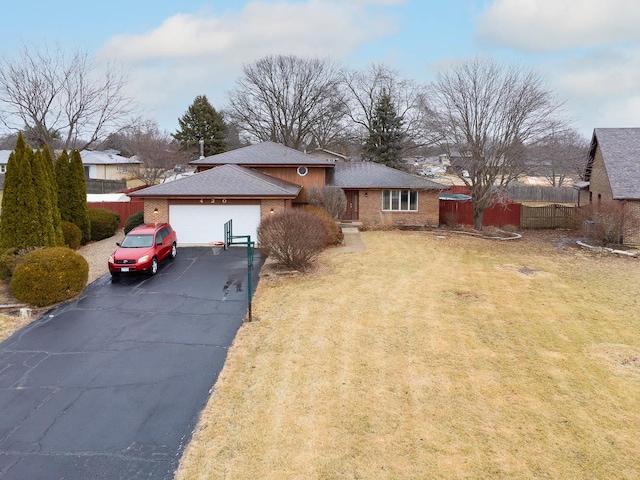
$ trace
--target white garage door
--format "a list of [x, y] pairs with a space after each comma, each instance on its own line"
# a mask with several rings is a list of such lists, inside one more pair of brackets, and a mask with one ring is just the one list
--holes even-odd
[[177, 235], [179, 245], [204, 245], [212, 242], [224, 240], [224, 225], [228, 220], [233, 220], [233, 235], [250, 235], [252, 241], [257, 241], [257, 228], [260, 222], [260, 205], [211, 205], [203, 204], [201, 205], [169, 205], [169, 220]]

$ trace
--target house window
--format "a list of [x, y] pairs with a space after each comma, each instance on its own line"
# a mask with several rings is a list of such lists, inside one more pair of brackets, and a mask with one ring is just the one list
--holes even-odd
[[126, 164], [117, 164], [117, 171], [123, 173], [128, 173], [128, 165]]
[[5, 174], [6, 172], [6, 165], [0, 165], [0, 174]]
[[382, 210], [387, 211], [418, 211], [418, 190], [383, 190], [382, 201]]
[[297, 171], [298, 175], [302, 176], [306, 176], [308, 172], [308, 168], [304, 166], [301, 166], [297, 168]]

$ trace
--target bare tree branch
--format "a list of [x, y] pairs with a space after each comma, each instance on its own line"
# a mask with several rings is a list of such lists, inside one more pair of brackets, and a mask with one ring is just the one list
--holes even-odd
[[298, 149], [306, 147], [321, 130], [328, 131], [327, 126], [320, 124], [330, 119], [339, 119], [340, 103], [337, 70], [330, 62], [318, 59], [303, 59], [293, 56], [279, 56], [267, 56], [250, 65], [245, 65], [242, 77], [236, 81], [235, 89], [229, 94], [229, 114], [239, 127], [253, 137], [261, 141], [270, 140]]
[[99, 141], [108, 129], [118, 129], [132, 111], [132, 103], [125, 93], [127, 79], [123, 72], [113, 65], [107, 65], [103, 68], [94, 62], [86, 52], [76, 51], [69, 55], [58, 47], [31, 48], [24, 45], [19, 55], [14, 59], [3, 57], [0, 61], [0, 117], [3, 124], [12, 131], [28, 128], [36, 135], [39, 142], [53, 148], [56, 137], [61, 136], [63, 141], [60, 147], [66, 149], [73, 148], [84, 149]]
[[549, 135], [552, 131], [562, 129], [563, 125], [558, 116], [562, 103], [557, 100], [551, 91], [546, 89], [541, 79], [535, 72], [522, 70], [515, 67], [505, 67], [491, 60], [483, 60], [476, 58], [439, 75], [433, 86], [431, 96], [426, 100], [425, 111], [429, 118], [430, 130], [438, 135], [438, 142], [453, 161], [458, 160], [460, 178], [470, 187], [474, 211], [474, 227], [482, 229], [482, 214], [497, 198], [507, 184], [525, 172], [525, 147]]

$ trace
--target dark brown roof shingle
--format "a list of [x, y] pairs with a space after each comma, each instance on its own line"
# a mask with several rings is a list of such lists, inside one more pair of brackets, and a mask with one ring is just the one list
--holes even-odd
[[601, 150], [606, 172], [611, 186], [612, 194], [614, 199], [640, 199], [640, 128], [595, 128], [594, 137]]
[[265, 141], [260, 143], [244, 147], [189, 162], [191, 165], [200, 166], [208, 166], [228, 164], [233, 164], [247, 166], [285, 165], [296, 166], [317, 166], [332, 167], [334, 162], [324, 159], [318, 158], [286, 146], [269, 141]]
[[243, 167], [235, 165], [223, 165], [218, 167], [212, 168], [185, 178], [153, 186], [131, 193], [130, 196], [137, 197], [196, 197], [200, 196], [251, 197], [295, 198], [299, 193], [301, 186]]
[[373, 162], [344, 162], [342, 163], [336, 163], [333, 171], [329, 172], [329, 179], [328, 184], [343, 188], [366, 189], [380, 189], [401, 188], [435, 190], [440, 190], [449, 188], [438, 183]]

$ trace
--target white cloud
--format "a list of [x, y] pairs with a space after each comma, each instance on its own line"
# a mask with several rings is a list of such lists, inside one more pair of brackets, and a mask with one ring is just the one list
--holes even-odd
[[640, 48], [616, 48], [606, 49], [554, 64], [550, 80], [556, 87], [560, 96], [567, 99], [567, 107], [574, 115], [583, 132], [588, 132], [597, 127], [619, 127], [640, 126], [640, 91], [637, 87], [640, 83]]
[[170, 130], [176, 128], [178, 119], [192, 102], [196, 95], [206, 94], [216, 108], [223, 108], [226, 92], [240, 74], [242, 64], [249, 63], [270, 54], [291, 54], [340, 60], [367, 43], [375, 41], [396, 31], [397, 27], [386, 14], [385, 6], [401, 4], [405, 0], [308, 0], [303, 2], [277, 1], [250, 1], [240, 12], [219, 14], [204, 10], [196, 14], [177, 14], [167, 19], [155, 29], [138, 35], [130, 34], [117, 36], [111, 39], [99, 53], [102, 58], [122, 62], [130, 72], [132, 95], [145, 110], [145, 114], [157, 119], [163, 127]]
[[640, 41], [640, 3], [636, 0], [584, 0], [579, 2], [575, 0], [494, 0], [479, 18], [477, 35], [481, 42], [529, 51], [549, 51], [598, 46]]

